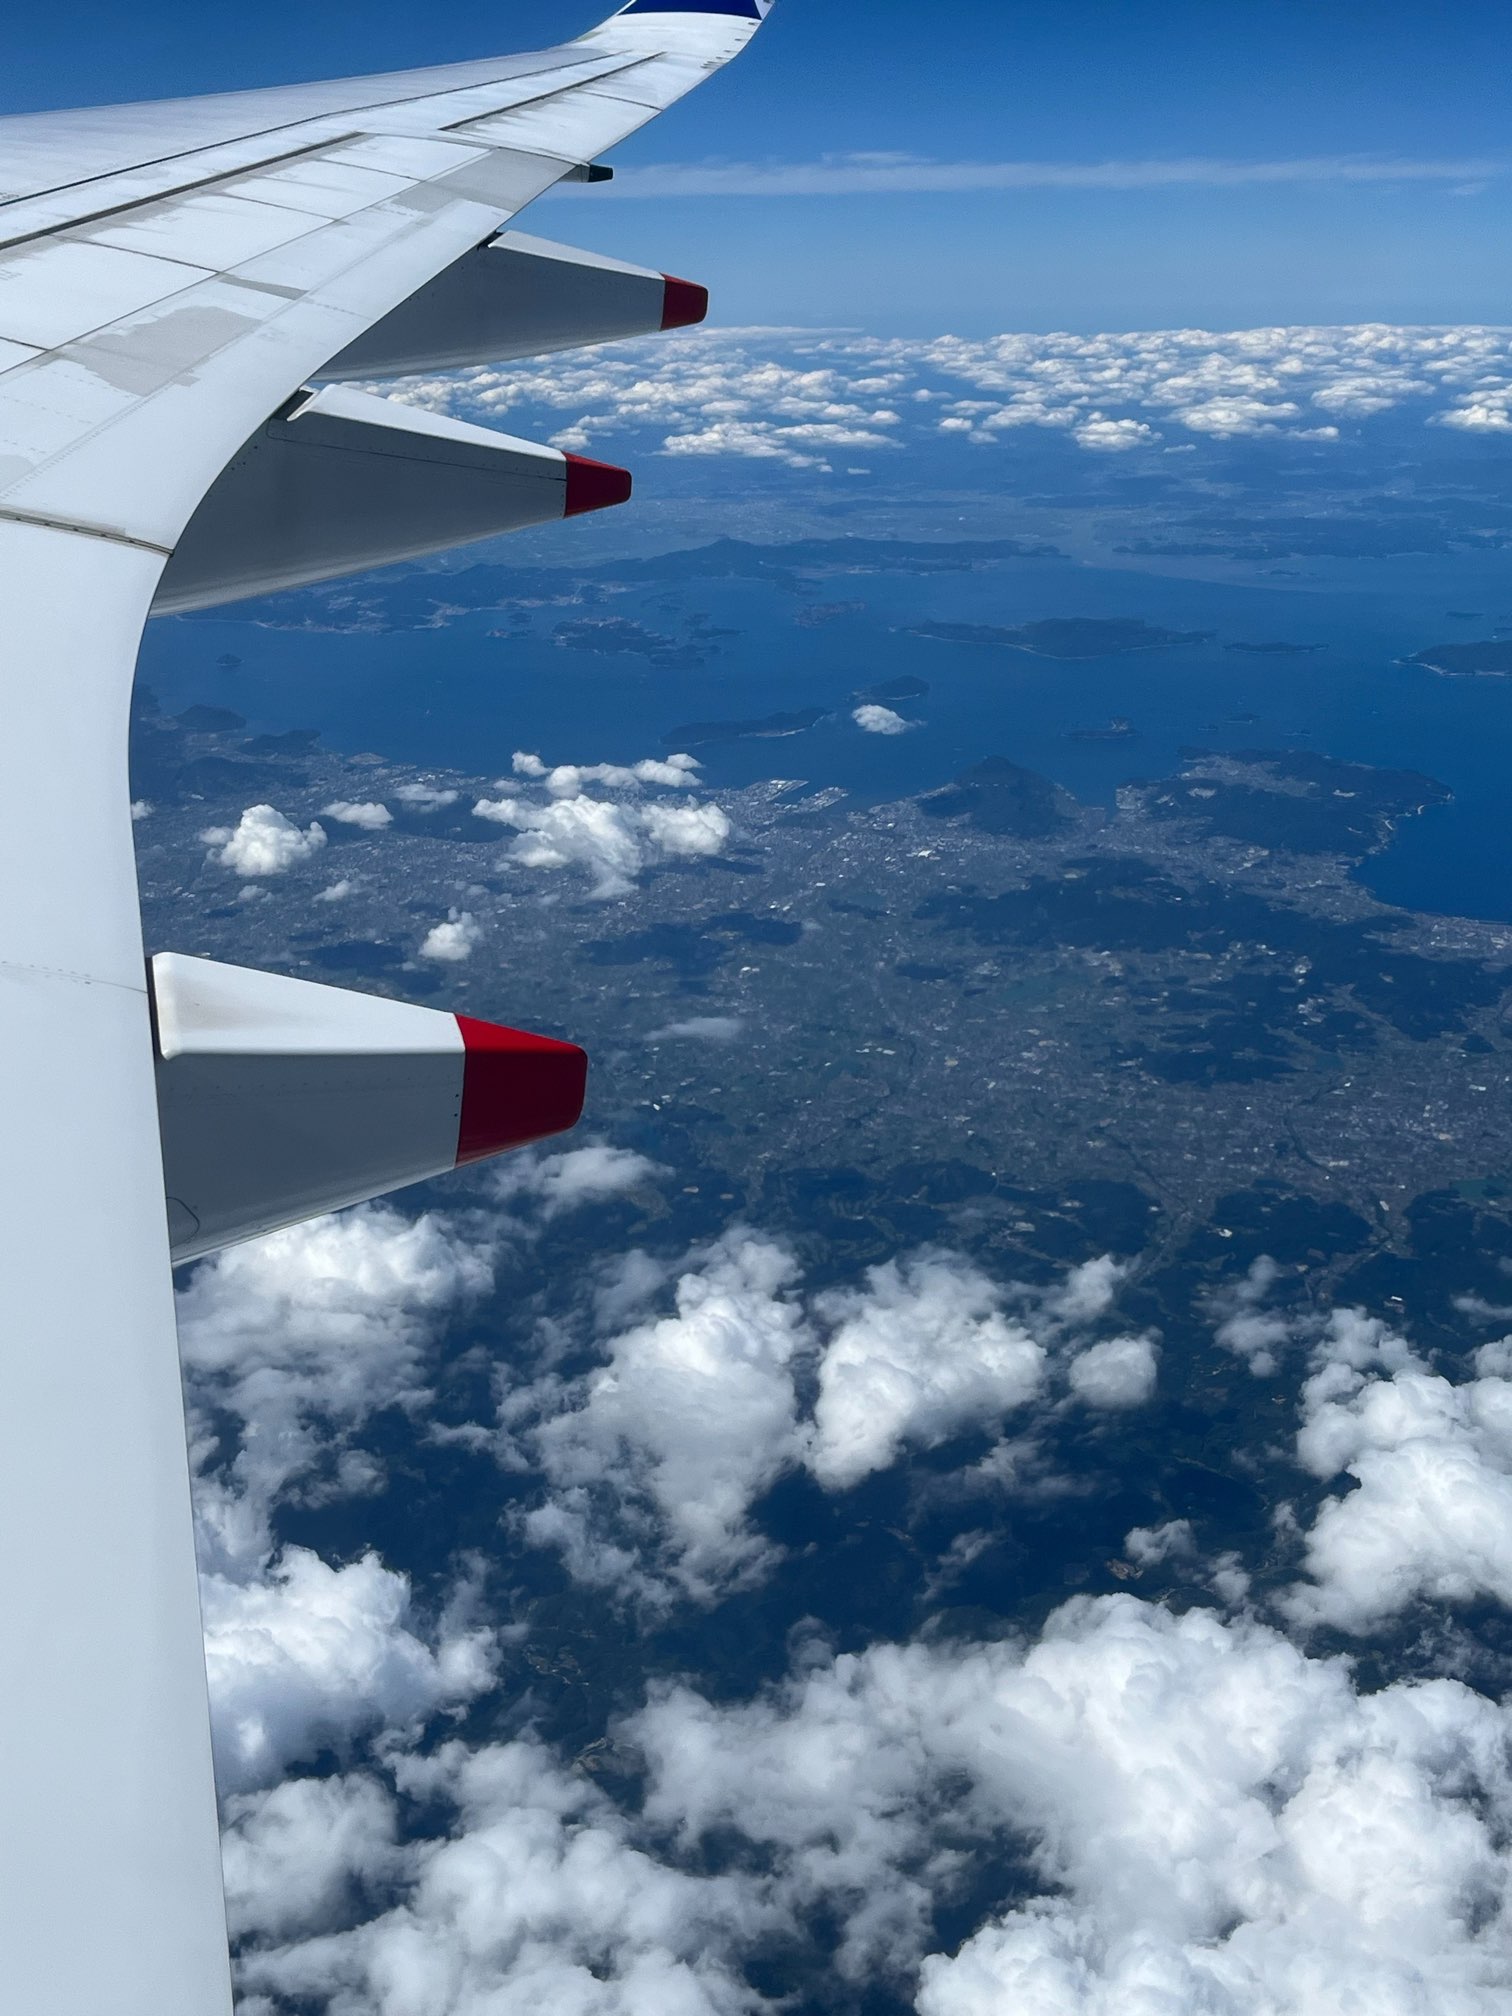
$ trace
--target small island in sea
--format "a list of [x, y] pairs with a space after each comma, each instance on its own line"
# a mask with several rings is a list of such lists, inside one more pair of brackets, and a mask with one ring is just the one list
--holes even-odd
[[1050, 618], [1015, 627], [929, 621], [910, 627], [906, 633], [935, 641], [995, 646], [1062, 660], [1089, 659], [1208, 642], [1215, 633], [1208, 631], [1175, 631], [1148, 624], [1140, 619]]
[[1114, 716], [1103, 727], [1081, 727], [1069, 730], [1068, 739], [1086, 743], [1117, 742], [1138, 739], [1138, 732], [1128, 717]]
[[799, 608], [793, 619], [797, 626], [803, 628], [818, 628], [865, 617], [868, 605], [863, 601], [850, 600], [813, 603]]
[[743, 739], [761, 739], [791, 736], [805, 732], [826, 718], [830, 709], [808, 708], [747, 719], [723, 721], [702, 720], [682, 724], [665, 732], [660, 739], [665, 744], [687, 749], [705, 744]]
[[642, 655], [658, 666], [698, 668], [708, 661], [701, 634], [696, 642], [680, 642], [629, 619], [613, 616], [600, 618], [579, 618], [557, 624], [552, 640], [560, 648], [608, 655], [625, 654]]
[[1227, 651], [1258, 655], [1306, 655], [1320, 651], [1326, 647], [1316, 644], [1299, 644], [1282, 641], [1260, 642], [1237, 641], [1228, 644], [1224, 647]]
[[851, 697], [855, 701], [865, 703], [886, 703], [900, 699], [916, 699], [926, 697], [930, 690], [927, 682], [912, 676], [903, 676], [870, 688], [857, 689]]
[[1512, 677], [1512, 637], [1433, 645], [1402, 662], [1418, 665], [1447, 677]]

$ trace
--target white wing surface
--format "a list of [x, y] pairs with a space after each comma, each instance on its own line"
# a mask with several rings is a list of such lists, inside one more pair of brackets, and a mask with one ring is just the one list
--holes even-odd
[[[0, 1098], [4, 1328], [0, 1362], [0, 1980], [17, 2016], [226, 2016], [230, 1994], [155, 1080], [154, 1040], [135, 879], [126, 769], [128, 704], [140, 634], [171, 558], [228, 464], [267, 472], [305, 410], [300, 390], [385, 324], [384, 348], [406, 358], [425, 352], [424, 288], [485, 249], [527, 203], [636, 130], [741, 50], [767, 9], [763, 0], [637, 0], [617, 16], [556, 50], [440, 69], [180, 102], [0, 120], [0, 691]], [[379, 558], [524, 521], [524, 483], [536, 518], [571, 511], [573, 473], [554, 452], [508, 442], [491, 462], [480, 443], [438, 429], [423, 512], [392, 502], [366, 553]], [[539, 242], [519, 239], [469, 279], [479, 330], [498, 335], [497, 275]], [[621, 291], [583, 340], [636, 327], [633, 270], [598, 261]], [[202, 523], [183, 604], [215, 598], [215, 526]], [[362, 428], [361, 401], [307, 401], [306, 436]], [[447, 469], [466, 467], [466, 504], [441, 509]], [[533, 312], [564, 341], [561, 290]]]

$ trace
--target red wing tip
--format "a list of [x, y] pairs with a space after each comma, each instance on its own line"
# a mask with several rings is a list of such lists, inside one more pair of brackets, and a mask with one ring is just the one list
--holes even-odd
[[591, 459], [569, 454], [565, 456], [566, 468], [566, 498], [564, 516], [568, 517], [626, 503], [632, 495], [632, 479], [629, 471]]
[[587, 1055], [579, 1046], [459, 1015], [456, 1019], [465, 1050], [462, 1104], [456, 1161], [459, 1166], [571, 1129], [581, 1116], [586, 1091]]
[[664, 309], [661, 327], [665, 330], [699, 324], [706, 319], [709, 308], [709, 293], [706, 287], [669, 275], [664, 275]]

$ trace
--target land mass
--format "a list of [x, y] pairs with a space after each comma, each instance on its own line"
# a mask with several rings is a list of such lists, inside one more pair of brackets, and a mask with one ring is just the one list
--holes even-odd
[[1071, 824], [1077, 808], [1072, 796], [1050, 780], [996, 755], [969, 768], [948, 786], [918, 799], [919, 810], [929, 819], [965, 818], [974, 828], [989, 834], [1026, 839], [1041, 839]]
[[1451, 794], [1445, 785], [1423, 774], [1334, 761], [1310, 752], [1241, 750], [1229, 755], [1193, 748], [1180, 751], [1185, 767], [1181, 776], [1127, 788], [1128, 799], [1140, 801], [1148, 818], [1193, 820], [1204, 833], [1247, 844], [1305, 854], [1333, 854], [1356, 861], [1388, 844], [1398, 821], [1449, 801]]

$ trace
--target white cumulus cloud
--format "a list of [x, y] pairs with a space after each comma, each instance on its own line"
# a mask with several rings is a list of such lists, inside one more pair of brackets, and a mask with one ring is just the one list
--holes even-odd
[[1307, 1580], [1292, 1591], [1285, 1606], [1295, 1622], [1328, 1624], [1356, 1635], [1379, 1630], [1422, 1600], [1449, 1607], [1487, 1598], [1512, 1607], [1512, 1355], [1501, 1343], [1483, 1347], [1475, 1359], [1478, 1376], [1454, 1384], [1417, 1357], [1403, 1339], [1357, 1312], [1336, 1312], [1317, 1351], [1318, 1367], [1304, 1388], [1304, 1417], [1297, 1447], [1303, 1466], [1327, 1483], [1349, 1478], [1354, 1488], [1325, 1500], [1304, 1539]]
[[449, 807], [458, 801], [461, 792], [454, 788], [440, 788], [420, 782], [411, 782], [398, 787], [393, 794], [399, 801], [418, 813], [427, 814]]
[[454, 1628], [430, 1646], [412, 1628], [409, 1584], [370, 1553], [338, 1570], [304, 1548], [289, 1548], [257, 1579], [237, 1580], [213, 1573], [203, 1578], [202, 1592], [218, 1779], [223, 1790], [242, 1791], [275, 1779], [294, 1761], [311, 1761], [325, 1748], [343, 1749], [364, 1730], [413, 1730], [440, 1709], [459, 1705], [488, 1688], [492, 1678], [492, 1633], [484, 1629]]
[[650, 1032], [647, 1040], [651, 1042], [686, 1039], [728, 1044], [738, 1039], [745, 1026], [742, 1017], [725, 1015], [685, 1017]]
[[1153, 1398], [1158, 1378], [1158, 1347], [1149, 1336], [1126, 1336], [1095, 1343], [1071, 1359], [1067, 1372], [1069, 1385], [1076, 1397], [1093, 1407], [1106, 1410], [1121, 1410], [1145, 1405]]
[[1043, 1344], [1002, 1312], [1000, 1289], [956, 1256], [924, 1255], [902, 1265], [893, 1261], [869, 1270], [865, 1289], [838, 1292], [821, 1299], [820, 1312], [835, 1327], [820, 1362], [811, 1464], [821, 1483], [843, 1489], [895, 1461], [906, 1441], [930, 1447], [966, 1426], [994, 1426], [1040, 1392], [1047, 1355]]
[[356, 802], [339, 800], [322, 807], [322, 816], [330, 818], [339, 823], [374, 832], [381, 831], [392, 825], [393, 815], [386, 805], [376, 802]]
[[473, 914], [453, 907], [447, 919], [435, 924], [426, 935], [419, 949], [419, 957], [443, 963], [458, 963], [469, 959], [481, 940], [482, 931]]
[[1263, 1306], [1280, 1278], [1280, 1268], [1269, 1256], [1261, 1255], [1251, 1264], [1243, 1280], [1227, 1288], [1215, 1301], [1214, 1312], [1222, 1318], [1215, 1334], [1218, 1345], [1243, 1359], [1256, 1378], [1272, 1378], [1279, 1368], [1280, 1355], [1292, 1340], [1292, 1324], [1279, 1313]]
[[[805, 1468], [826, 1491], [843, 1492], [897, 1463], [907, 1448], [935, 1448], [961, 1432], [990, 1438], [1038, 1399], [1047, 1406], [1024, 1426], [1028, 1439], [1055, 1414], [1048, 1397], [1051, 1370], [1065, 1363], [1075, 1397], [1107, 1410], [1141, 1405], [1153, 1393], [1157, 1349], [1152, 1338], [1115, 1337], [1098, 1356], [1094, 1333], [1127, 1270], [1107, 1259], [1073, 1269], [1047, 1291], [995, 1283], [958, 1253], [925, 1251], [869, 1269], [860, 1285], [805, 1297], [792, 1254], [774, 1241], [738, 1229], [669, 1271], [639, 1255], [597, 1297], [603, 1369], [566, 1385], [551, 1378], [506, 1394], [501, 1417], [507, 1446], [533, 1448], [550, 1482], [546, 1501], [525, 1520], [528, 1538], [559, 1549], [575, 1577], [660, 1603], [676, 1590], [702, 1600], [771, 1570], [778, 1555], [750, 1520], [755, 1501], [783, 1474]], [[527, 1166], [498, 1177], [503, 1192], [540, 1195], [552, 1210], [551, 1186]], [[670, 1287], [672, 1312], [643, 1316], [640, 1311]], [[613, 1326], [631, 1312], [639, 1319], [617, 1335]]]
[[887, 736], [894, 736], [906, 733], [912, 724], [894, 710], [878, 703], [863, 703], [852, 711], [852, 721], [865, 732]]
[[670, 346], [635, 345], [402, 383], [394, 396], [489, 422], [524, 407], [571, 416], [555, 437], [559, 446], [580, 451], [605, 435], [646, 431], [666, 455], [751, 458], [801, 469], [826, 467], [852, 450], [955, 442], [965, 451], [1008, 447], [1022, 427], [1059, 431], [1084, 452], [1107, 455], [1157, 443], [1174, 425], [1195, 439], [1220, 442], [1270, 434], [1325, 443], [1389, 410], [1415, 411], [1418, 421], [1495, 434], [1512, 426], [1512, 342], [1504, 329], [1369, 325], [1002, 335], [982, 337], [875, 338], [834, 331], [702, 330]]
[[[566, 1770], [541, 1743], [528, 1739], [475, 1750], [451, 1743], [430, 1759], [399, 1758], [390, 1783], [355, 1776], [295, 1799], [275, 1793], [236, 1804], [228, 1849], [234, 1923], [255, 1942], [241, 1969], [252, 2010], [317, 2006], [343, 2016], [474, 2016], [535, 2008], [560, 2016], [751, 2016], [754, 2001], [737, 1968], [739, 1948], [774, 1921], [758, 1892], [738, 1877], [688, 1874], [636, 1843], [634, 1824], [579, 1771]], [[399, 1795], [423, 1812], [445, 1814], [449, 1830], [395, 1847]], [[340, 1914], [377, 1874], [396, 1895], [388, 1910], [353, 1925]], [[312, 1896], [327, 1900], [324, 1935], [289, 1938], [309, 1921]]]
[[1075, 439], [1085, 448], [1107, 453], [1121, 453], [1159, 441], [1160, 435], [1148, 424], [1128, 417], [1110, 418], [1095, 410], [1073, 430]]
[[494, 1265], [488, 1248], [464, 1237], [433, 1215], [411, 1220], [384, 1206], [367, 1206], [231, 1248], [195, 1266], [178, 1293], [179, 1338], [186, 1373], [193, 1441], [203, 1467], [219, 1454], [224, 1465], [204, 1481], [197, 1501], [201, 1562], [218, 1573], [252, 1573], [271, 1550], [269, 1522], [274, 1502], [371, 1488], [372, 1460], [351, 1446], [356, 1432], [380, 1407], [420, 1405], [426, 1393], [426, 1356], [447, 1316], [491, 1285]]
[[567, 764], [548, 766], [536, 752], [516, 751], [511, 762], [514, 775], [543, 784], [553, 798], [575, 798], [581, 796], [588, 785], [597, 784], [608, 788], [633, 791], [648, 784], [671, 788], [690, 788], [697, 782], [698, 760], [687, 754], [672, 754], [665, 758], [646, 758], [629, 765], [602, 763], [589, 765]]
[[603, 1201], [635, 1191], [665, 1173], [657, 1163], [635, 1151], [597, 1142], [553, 1154], [531, 1148], [499, 1162], [494, 1177], [494, 1191], [501, 1201], [528, 1200], [546, 1220], [585, 1204]]
[[802, 1310], [789, 1291], [797, 1273], [789, 1254], [771, 1242], [735, 1232], [678, 1278], [675, 1314], [640, 1324], [613, 1340], [607, 1365], [587, 1381], [579, 1402], [538, 1426], [534, 1442], [555, 1490], [549, 1503], [527, 1522], [532, 1539], [563, 1548], [575, 1573], [594, 1581], [627, 1579], [630, 1565], [620, 1541], [605, 1542], [594, 1508], [606, 1490], [614, 1496], [618, 1528], [664, 1554], [673, 1579], [690, 1594], [703, 1595], [764, 1565], [770, 1549], [746, 1524], [750, 1503], [778, 1475], [794, 1446], [797, 1406], [790, 1366], [804, 1339]]
[[212, 860], [247, 878], [276, 875], [311, 858], [327, 845], [327, 834], [317, 822], [302, 830], [271, 805], [259, 804], [244, 809], [236, 828], [216, 827], [204, 831], [200, 837], [212, 850]]
[[[735, 830], [727, 814], [715, 804], [642, 798], [647, 786], [686, 790], [696, 782], [697, 761], [686, 754], [643, 760], [632, 765], [547, 765], [536, 753], [516, 752], [513, 761], [514, 776], [545, 791], [543, 800], [515, 794], [477, 801], [473, 809], [477, 816], [516, 831], [508, 856], [523, 867], [544, 870], [577, 869], [589, 875], [592, 895], [603, 900], [625, 894], [646, 869], [667, 862], [714, 857], [724, 851]], [[627, 794], [618, 798], [589, 796], [588, 785]]]

